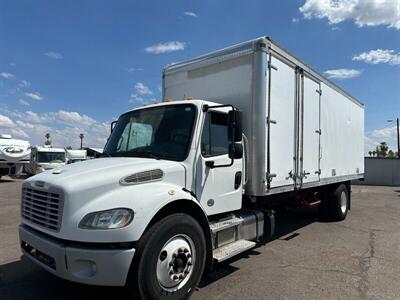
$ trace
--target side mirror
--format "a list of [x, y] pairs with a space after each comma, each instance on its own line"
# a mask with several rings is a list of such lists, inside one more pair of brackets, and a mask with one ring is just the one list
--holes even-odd
[[243, 129], [242, 128], [242, 112], [237, 110], [230, 110], [228, 114], [228, 139], [233, 143], [237, 142], [241, 142], [242, 138]]
[[112, 121], [111, 124], [110, 133], [112, 133], [114, 129], [117, 122], [118, 121]]
[[243, 156], [243, 145], [240, 143], [233, 143], [229, 145], [229, 150], [228, 155], [230, 159], [241, 159]]

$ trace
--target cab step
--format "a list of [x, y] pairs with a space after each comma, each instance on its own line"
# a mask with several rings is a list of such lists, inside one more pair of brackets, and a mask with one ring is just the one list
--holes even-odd
[[213, 233], [215, 233], [223, 230], [229, 228], [237, 226], [241, 224], [244, 220], [241, 218], [233, 217], [233, 218], [217, 222], [210, 224], [210, 228]]
[[238, 254], [255, 247], [256, 243], [255, 242], [242, 239], [243, 240], [238, 240], [213, 250], [213, 257], [217, 262], [221, 262], [226, 260]]

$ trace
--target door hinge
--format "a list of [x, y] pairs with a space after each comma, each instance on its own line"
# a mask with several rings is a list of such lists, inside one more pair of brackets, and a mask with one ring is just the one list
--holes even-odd
[[268, 63], [268, 67], [271, 69], [273, 69], [277, 71], [279, 69], [277, 67], [273, 65], [269, 62]]
[[267, 171], [266, 176], [266, 180], [269, 182], [271, 182], [273, 178], [277, 177], [277, 175], [272, 173], [268, 173]]
[[322, 90], [320, 89], [318, 90], [317, 88], [316, 92], [321, 96], [322, 94]]
[[317, 170], [319, 171], [315, 171], [315, 174], [321, 175], [321, 169]]
[[267, 124], [277, 124], [277, 121], [275, 120], [273, 120], [268, 117], [266, 118]]
[[315, 133], [318, 133], [320, 136], [322, 133], [321, 129], [317, 130], [315, 130]]

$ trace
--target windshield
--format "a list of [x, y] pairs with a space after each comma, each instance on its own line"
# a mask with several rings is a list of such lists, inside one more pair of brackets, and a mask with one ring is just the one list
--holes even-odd
[[43, 163], [61, 163], [65, 162], [65, 153], [59, 152], [38, 152], [38, 162]]
[[182, 104], [180, 105], [170, 105], [157, 107], [147, 108], [130, 112], [121, 116], [116, 125], [104, 150], [104, 154], [110, 156], [145, 157], [181, 161], [186, 158], [190, 145], [192, 131], [195, 119], [196, 111], [196, 107], [191, 104]]

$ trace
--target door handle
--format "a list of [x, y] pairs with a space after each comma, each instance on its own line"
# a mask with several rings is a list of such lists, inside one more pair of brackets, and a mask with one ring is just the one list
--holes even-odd
[[240, 187], [242, 179], [242, 173], [243, 172], [239, 171], [237, 173], [236, 171], [234, 185], [235, 190], [236, 190]]
[[211, 160], [210, 161], [206, 161], [205, 164], [207, 167], [211, 169], [214, 168], [215, 162]]

